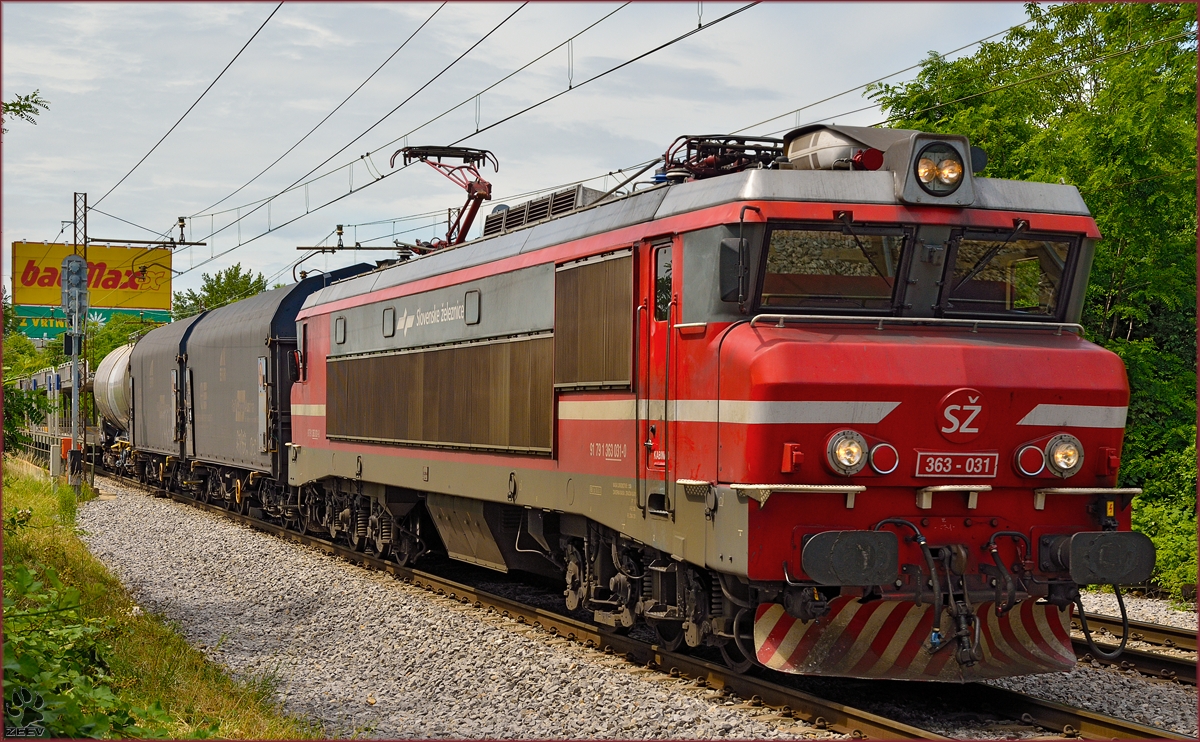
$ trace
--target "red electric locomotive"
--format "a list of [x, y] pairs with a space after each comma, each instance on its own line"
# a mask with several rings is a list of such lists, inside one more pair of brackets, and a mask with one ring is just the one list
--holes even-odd
[[778, 140], [724, 136], [682, 137], [668, 152], [654, 182], [617, 196], [573, 188], [487, 216], [482, 238], [349, 278], [311, 294], [298, 316], [286, 468], [290, 499], [284, 517], [409, 564], [433, 547], [480, 566], [561, 576], [567, 605], [614, 627], [651, 624], [665, 647], [716, 645], [735, 669], [758, 663], [784, 672], [955, 681], [1070, 669], [1075, 661], [1067, 628], [1080, 584], [1130, 584], [1147, 579], [1156, 555], [1148, 539], [1129, 530], [1130, 489], [1116, 489], [1129, 387], [1119, 358], [1081, 338], [1080, 315], [1098, 229], [1074, 186], [975, 178], [986, 157], [964, 137], [872, 128], [811, 126]]

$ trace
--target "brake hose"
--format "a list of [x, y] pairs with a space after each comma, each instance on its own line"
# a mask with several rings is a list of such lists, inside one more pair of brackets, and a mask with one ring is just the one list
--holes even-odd
[[1076, 604], [1078, 608], [1081, 628], [1088, 646], [1093, 655], [1102, 660], [1112, 661], [1119, 657], [1125, 649], [1130, 633], [1128, 613], [1118, 586], [1111, 585], [1117, 600], [1121, 614], [1123, 633], [1119, 646], [1115, 651], [1110, 653], [1100, 650], [1093, 641], [1084, 610], [1081, 593], [1076, 599]]
[[934, 606], [931, 638], [930, 642], [933, 650], [937, 650], [941, 642], [940, 625], [943, 606], [941, 589], [936, 567], [936, 563], [928, 546], [925, 538], [916, 525], [907, 520], [899, 518], [888, 518], [877, 523], [873, 530], [877, 531], [885, 524], [892, 524], [903, 525], [913, 530], [915, 534], [914, 540], [920, 547], [930, 572], [930, 577]]
[[996, 601], [995, 612], [997, 616], [1003, 616], [1016, 606], [1016, 588], [1014, 578], [1000, 557], [996, 539], [1001, 536], [1009, 536], [1016, 540], [1021, 540], [1025, 546], [1025, 551], [1021, 559], [1027, 558], [1030, 553], [1030, 546], [1028, 537], [1023, 533], [1015, 531], [996, 531], [991, 537], [985, 547], [990, 554], [1002, 577], [1008, 594], [1008, 599], [1002, 606], [999, 600]]

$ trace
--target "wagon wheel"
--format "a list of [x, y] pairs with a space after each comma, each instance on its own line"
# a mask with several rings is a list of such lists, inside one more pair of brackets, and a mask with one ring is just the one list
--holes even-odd
[[219, 478], [216, 474], [210, 474], [206, 479], [204, 486], [197, 491], [197, 499], [201, 502], [207, 504], [220, 497]]
[[673, 621], [656, 621], [654, 624], [654, 629], [657, 639], [659, 645], [664, 651], [673, 652], [678, 650], [684, 641], [684, 631], [681, 623]]
[[241, 503], [235, 503], [236, 509], [239, 514], [248, 515], [250, 507], [250, 490], [248, 486], [243, 486], [241, 490]]

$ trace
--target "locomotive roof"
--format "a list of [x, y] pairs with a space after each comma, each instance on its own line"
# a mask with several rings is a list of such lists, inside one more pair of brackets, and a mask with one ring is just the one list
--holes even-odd
[[[303, 307], [310, 307], [466, 268], [641, 223], [728, 203], [747, 201], [811, 201], [840, 203], [899, 204], [891, 171], [788, 170], [752, 169], [724, 176], [660, 186], [596, 204], [507, 233], [477, 240], [341, 281], [309, 295]], [[976, 178], [974, 208], [1090, 216], [1076, 186], [985, 178]]]

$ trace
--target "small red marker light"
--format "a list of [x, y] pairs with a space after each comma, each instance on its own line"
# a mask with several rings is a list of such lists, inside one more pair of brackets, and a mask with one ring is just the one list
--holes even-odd
[[871, 148], [857, 151], [853, 156], [852, 159], [857, 168], [870, 171], [878, 170], [882, 166], [884, 157], [883, 152], [877, 149]]
[[898, 451], [891, 445], [886, 443], [880, 443], [870, 450], [870, 463], [873, 470], [879, 474], [889, 474], [895, 471], [899, 463]]
[[1046, 465], [1044, 452], [1039, 448], [1035, 446], [1026, 446], [1018, 452], [1017, 461], [1017, 465], [1022, 474], [1029, 476], [1036, 476], [1042, 473]]

